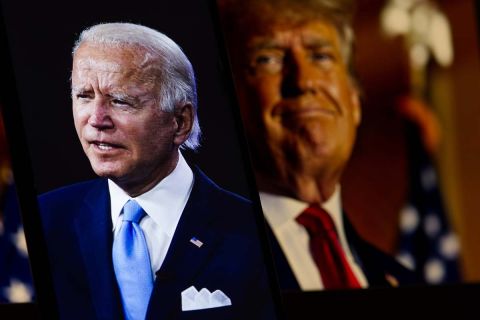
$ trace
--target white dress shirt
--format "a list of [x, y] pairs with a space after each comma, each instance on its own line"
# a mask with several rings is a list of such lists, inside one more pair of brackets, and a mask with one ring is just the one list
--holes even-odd
[[[307, 208], [309, 204], [295, 199], [263, 192], [260, 192], [260, 196], [262, 208], [268, 222], [285, 255], [288, 262], [302, 290], [307, 291], [325, 289], [317, 267], [310, 253], [309, 246], [309, 236], [307, 231], [304, 226], [300, 224], [295, 220], [297, 216]], [[345, 253], [346, 258], [361, 286], [364, 288], [368, 286], [366, 278], [360, 267], [354, 259], [347, 241], [343, 224], [340, 194], [340, 188], [338, 185], [335, 192], [322, 206], [331, 216], [338, 232], [340, 243]]]
[[140, 226], [144, 233], [146, 240], [150, 258], [153, 277], [155, 277], [155, 272], [159, 270], [164, 260], [171, 242], [182, 213], [189, 197], [193, 184], [193, 172], [179, 151], [179, 160], [174, 170], [166, 177], [150, 190], [139, 196], [132, 198], [117, 185], [113, 181], [108, 180], [111, 204], [111, 213], [114, 236], [115, 239], [121, 226], [123, 213], [122, 208], [128, 200], [133, 199], [141, 206], [146, 213], [145, 217], [140, 222]]

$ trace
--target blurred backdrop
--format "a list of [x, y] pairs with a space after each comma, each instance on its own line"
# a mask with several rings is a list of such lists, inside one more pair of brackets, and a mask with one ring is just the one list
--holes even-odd
[[406, 265], [416, 269], [429, 283], [436, 284], [452, 281], [480, 281], [480, 168], [480, 105], [479, 101], [480, 77], [477, 17], [474, 0], [358, 0], [354, 26], [356, 37], [356, 70], [362, 90], [362, 120], [354, 153], [343, 179], [342, 190], [347, 213], [363, 237], [387, 252], [395, 255]]

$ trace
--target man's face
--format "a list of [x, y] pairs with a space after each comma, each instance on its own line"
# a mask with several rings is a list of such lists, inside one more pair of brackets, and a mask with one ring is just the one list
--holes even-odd
[[111, 179], [127, 189], [142, 187], [162, 175], [166, 175], [173, 158], [177, 157], [176, 124], [174, 114], [161, 111], [156, 101], [158, 86], [152, 64], [144, 61], [144, 55], [136, 49], [114, 48], [84, 43], [76, 52], [73, 62], [72, 83], [73, 114], [76, 130], [83, 148], [96, 174]]
[[329, 180], [321, 182], [336, 184], [346, 162], [350, 156], [360, 115], [357, 92], [348, 75], [346, 63], [342, 57], [339, 36], [334, 26], [327, 22], [315, 20], [293, 26], [282, 23], [255, 26], [257, 32], [251, 32], [246, 38], [244, 50], [234, 53], [233, 62], [241, 109], [250, 143], [254, 149], [254, 155], [256, 170], [278, 188], [286, 190], [300, 198], [299, 184], [310, 178]]

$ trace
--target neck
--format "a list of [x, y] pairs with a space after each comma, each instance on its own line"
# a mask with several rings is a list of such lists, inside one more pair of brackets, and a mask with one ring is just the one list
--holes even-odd
[[179, 160], [179, 151], [172, 153], [172, 156], [167, 159], [160, 165], [152, 170], [143, 172], [141, 177], [126, 178], [116, 179], [111, 179], [121, 188], [131, 197], [136, 197], [150, 190], [171, 173], [176, 167]]
[[271, 178], [259, 172], [256, 172], [256, 177], [259, 189], [266, 192], [290, 197], [308, 203], [314, 203], [321, 204], [327, 201], [334, 193], [337, 185], [339, 181], [339, 177], [327, 179], [324, 177], [317, 177], [302, 175], [294, 175], [290, 176], [286, 179], [280, 179], [279, 177]]

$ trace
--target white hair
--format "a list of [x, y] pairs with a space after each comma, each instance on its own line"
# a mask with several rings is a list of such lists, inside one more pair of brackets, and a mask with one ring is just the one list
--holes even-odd
[[162, 110], [169, 112], [174, 112], [175, 108], [189, 103], [193, 106], [194, 114], [193, 127], [186, 141], [182, 144], [181, 148], [188, 148], [194, 151], [200, 144], [200, 139], [201, 131], [198, 120], [197, 111], [197, 100], [196, 85], [194, 73], [191, 63], [181, 49], [175, 42], [165, 35], [153, 29], [140, 25], [129, 23], [107, 23], [95, 25], [86, 29], [81, 33], [73, 49], [73, 55], [83, 42], [122, 48], [136, 46], [143, 48], [146, 52], [145, 59], [150, 60], [158, 61], [158, 67], [160, 74], [157, 81], [160, 81], [158, 99], [159, 105]]

